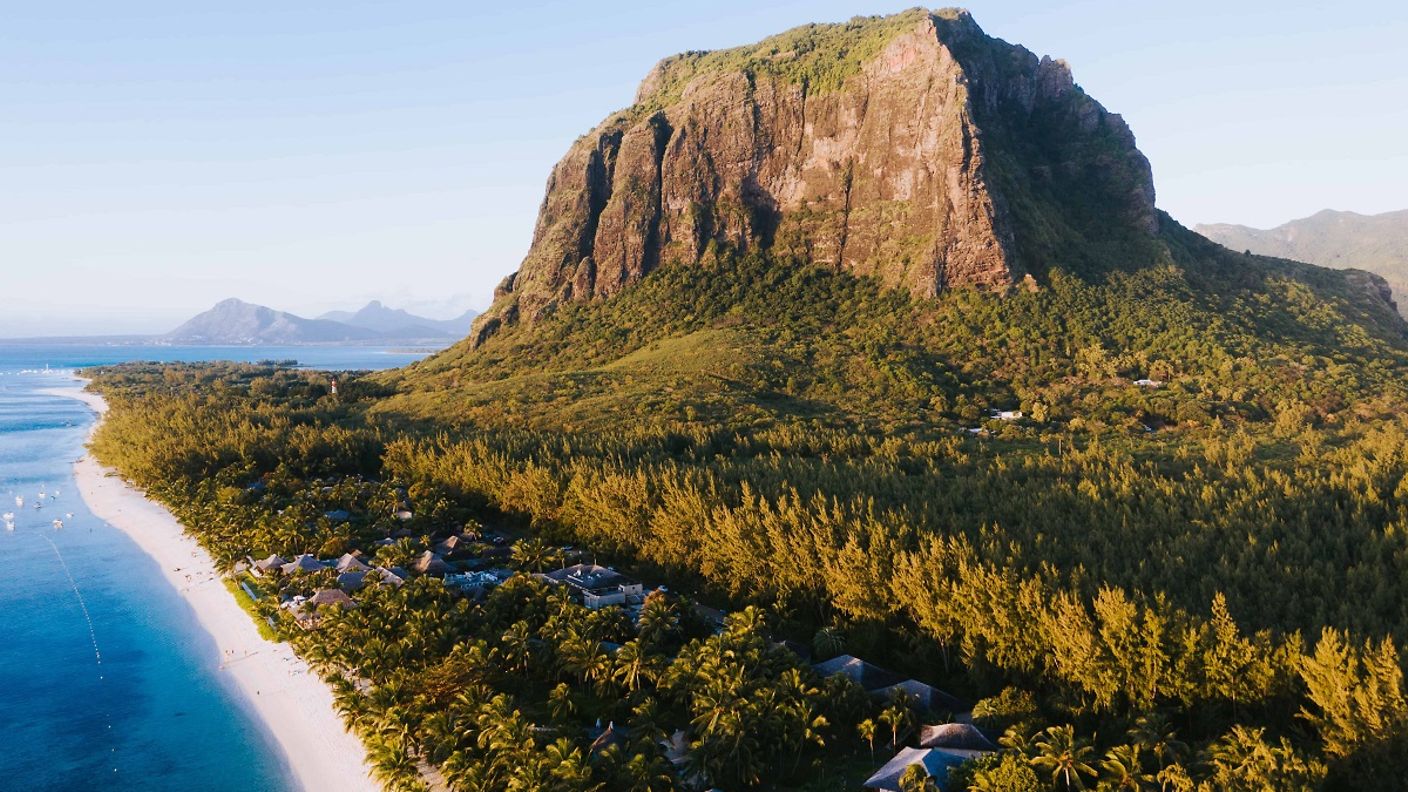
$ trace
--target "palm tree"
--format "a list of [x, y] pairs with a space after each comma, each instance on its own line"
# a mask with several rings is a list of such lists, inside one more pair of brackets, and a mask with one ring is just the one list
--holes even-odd
[[897, 699], [884, 709], [877, 717], [880, 722], [890, 727], [892, 732], [891, 746], [898, 749], [902, 732], [906, 734], [913, 721], [914, 713], [907, 700], [901, 700]]
[[1140, 716], [1133, 727], [1129, 730], [1129, 736], [1138, 747], [1152, 754], [1161, 769], [1171, 762], [1179, 762], [1187, 755], [1188, 749], [1186, 744], [1178, 740], [1175, 732], [1164, 715], [1156, 712]]
[[922, 764], [915, 763], [907, 767], [899, 780], [899, 789], [903, 792], [937, 792], [938, 788], [927, 770]]
[[678, 634], [680, 627], [680, 617], [674, 605], [660, 591], [654, 591], [644, 600], [638, 619], [637, 633], [643, 645], [650, 647], [660, 647]]
[[424, 743], [429, 748], [427, 757], [431, 762], [438, 763], [443, 762], [456, 746], [457, 739], [460, 729], [459, 721], [454, 712], [441, 710], [427, 715], [422, 723], [422, 730], [425, 736]]
[[1015, 726], [1007, 729], [998, 741], [1000, 746], [1013, 751], [1028, 759], [1034, 755], [1035, 751], [1029, 735]]
[[651, 746], [633, 753], [628, 760], [618, 767], [613, 788], [625, 792], [668, 792], [674, 789], [671, 769], [666, 761]]
[[388, 739], [397, 741], [408, 755], [414, 755], [417, 751], [417, 743], [416, 734], [417, 720], [408, 708], [399, 706], [391, 706], [382, 712], [378, 732]]
[[1195, 788], [1195, 784], [1188, 772], [1181, 764], [1175, 762], [1160, 769], [1156, 776], [1161, 792], [1190, 792]]
[[552, 718], [559, 723], [566, 723], [576, 711], [576, 706], [571, 697], [570, 688], [566, 683], [560, 683], [548, 692], [548, 706]]
[[867, 718], [857, 723], [857, 732], [862, 739], [866, 740], [869, 746], [872, 760], [874, 759], [874, 743], [877, 731], [877, 724], [873, 719]]
[[844, 637], [839, 630], [833, 627], [824, 627], [815, 633], [812, 643], [816, 655], [814, 659], [818, 661], [837, 656], [844, 650], [845, 644]]
[[1138, 792], [1147, 788], [1152, 781], [1152, 776], [1144, 771], [1141, 749], [1136, 745], [1123, 744], [1110, 748], [1101, 764], [1105, 784], [1101, 787], [1122, 792]]
[[579, 747], [575, 746], [571, 740], [566, 738], [560, 738], [544, 748], [543, 755], [546, 765], [551, 768], [550, 772], [552, 781], [548, 789], [553, 792], [595, 792], [604, 786], [599, 783], [592, 783], [592, 771]]
[[511, 551], [511, 559], [519, 570], [530, 572], [540, 572], [557, 558], [557, 551], [540, 538], [534, 537], [529, 539], [522, 540], [514, 544]]
[[569, 668], [584, 682], [590, 684], [598, 691], [603, 690], [612, 678], [614, 667], [612, 658], [603, 648], [600, 641], [590, 638], [584, 638], [574, 642], [576, 646], [569, 661]]
[[371, 739], [366, 741], [368, 749], [368, 758], [372, 764], [373, 772], [387, 788], [400, 788], [408, 778], [418, 777], [418, 768], [416, 763], [403, 749], [399, 742], [392, 740]]
[[658, 677], [659, 662], [656, 657], [648, 653], [637, 639], [623, 645], [615, 654], [615, 668], [612, 675], [614, 679], [623, 685], [627, 691], [634, 693], [641, 688], [643, 683], [654, 683]]
[[1072, 726], [1068, 724], [1060, 726], [1053, 726], [1043, 731], [1036, 741], [1037, 755], [1030, 760], [1037, 769], [1049, 772], [1053, 783], [1060, 780], [1067, 789], [1085, 789], [1082, 775], [1095, 777], [1096, 772], [1090, 763], [1094, 750], [1087, 739], [1077, 737]]
[[639, 743], [647, 753], [658, 753], [658, 744], [667, 739], [669, 735], [657, 699], [651, 696], [644, 696], [632, 709], [628, 724], [632, 739]]
[[531, 663], [531, 650], [532, 634], [530, 625], [526, 621], [520, 620], [511, 625], [501, 637], [500, 648], [504, 661], [510, 669], [521, 673], [527, 671]]

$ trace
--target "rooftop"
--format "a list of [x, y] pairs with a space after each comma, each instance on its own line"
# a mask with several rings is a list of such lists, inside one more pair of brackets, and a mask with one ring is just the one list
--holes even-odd
[[920, 749], [905, 747], [865, 782], [864, 788], [897, 792], [901, 789], [899, 782], [905, 771], [910, 765], [918, 764], [922, 765], [939, 788], [944, 789], [949, 768], [963, 763], [972, 757], [959, 752], [947, 751], [939, 749]]
[[564, 569], [547, 573], [545, 577], [556, 582], [564, 582], [576, 588], [594, 592], [611, 589], [636, 582], [611, 568], [590, 564], [578, 564]]

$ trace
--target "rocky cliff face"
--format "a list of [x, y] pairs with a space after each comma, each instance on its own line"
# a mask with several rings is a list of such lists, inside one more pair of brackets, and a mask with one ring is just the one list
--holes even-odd
[[493, 307], [475, 324], [475, 339], [481, 342], [505, 323], [536, 320], [564, 301], [609, 298], [664, 263], [704, 261], [719, 252], [769, 250], [778, 261], [796, 260], [839, 267], [926, 296], [959, 286], [1005, 291], [1056, 265], [1078, 268], [1089, 251], [1138, 257], [1157, 229], [1151, 173], [1127, 126], [1076, 87], [1066, 65], [986, 36], [965, 11], [916, 12], [799, 29], [747, 48], [667, 58], [645, 78], [634, 104], [577, 141], [552, 171], [529, 252], [519, 271], [500, 284]]

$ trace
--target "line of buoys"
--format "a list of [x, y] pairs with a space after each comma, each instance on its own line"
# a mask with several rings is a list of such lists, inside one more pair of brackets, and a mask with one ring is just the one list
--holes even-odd
[[[50, 537], [41, 535], [50, 545], [64, 572], [79, 604], [87, 625], [91, 642], [99, 670], [98, 681], [102, 681], [106, 678], [102, 672], [102, 655], [96, 636], [96, 629], [92, 618], [80, 589], [61, 551], [56, 544]], [[112, 731], [112, 724], [109, 716], [108, 730]], [[116, 748], [112, 747], [110, 753], [115, 754]], [[117, 773], [119, 768], [114, 767], [112, 772]]]
[[42, 536], [51, 546], [63, 569], [82, 611], [87, 624], [97, 663], [101, 666], [102, 660], [100, 649], [96, 637], [96, 633], [92, 619], [80, 590], [57, 544], [49, 536]]

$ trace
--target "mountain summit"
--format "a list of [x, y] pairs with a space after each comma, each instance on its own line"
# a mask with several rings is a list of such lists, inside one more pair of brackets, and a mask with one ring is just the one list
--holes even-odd
[[1058, 264], [1079, 271], [1118, 255], [1125, 263], [1148, 263], [1155, 257], [1147, 243], [1158, 231], [1151, 171], [1126, 124], [1077, 87], [1066, 64], [987, 36], [965, 10], [916, 11], [801, 27], [747, 47], [667, 57], [647, 75], [632, 106], [611, 116], [572, 146], [550, 176], [530, 250], [518, 271], [500, 284], [494, 304], [476, 326], [480, 342], [506, 323], [535, 321], [563, 302], [613, 296], [664, 262], [702, 262], [722, 252], [768, 251], [775, 257], [833, 266], [926, 296], [959, 286], [1004, 291]]
[[339, 343], [370, 340], [378, 336], [374, 332], [332, 321], [311, 319], [232, 298], [217, 303], [213, 308], [194, 317], [164, 336], [162, 340], [170, 343], [193, 344], [224, 344], [233, 345], [266, 344]]

